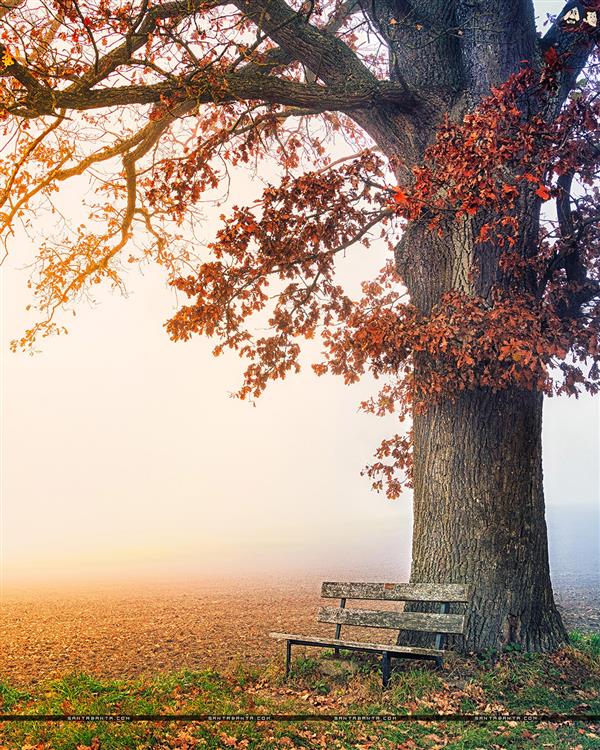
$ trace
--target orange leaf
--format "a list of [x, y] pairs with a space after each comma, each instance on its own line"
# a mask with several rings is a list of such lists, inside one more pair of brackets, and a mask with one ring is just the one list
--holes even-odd
[[550, 191], [548, 189], [545, 185], [540, 185], [538, 189], [536, 191], [536, 195], [540, 197], [543, 201], [546, 201], [550, 199], [551, 195]]
[[398, 187], [394, 189], [394, 202], [399, 205], [403, 205], [405, 206], [409, 204], [407, 193], [401, 188]]

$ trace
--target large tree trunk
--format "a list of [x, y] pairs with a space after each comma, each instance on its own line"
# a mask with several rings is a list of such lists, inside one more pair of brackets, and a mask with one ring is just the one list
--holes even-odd
[[[466, 639], [455, 639], [452, 645], [471, 651], [502, 647], [508, 643], [518, 643], [526, 650], [547, 651], [566, 643], [567, 636], [553, 599], [549, 570], [542, 473], [542, 394], [515, 388], [496, 392], [485, 388], [446, 395], [441, 401], [429, 403], [424, 413], [414, 413], [414, 519], [411, 582], [466, 582], [472, 586], [473, 598], [468, 610]], [[442, 236], [417, 223], [408, 226], [396, 253], [397, 267], [409, 290], [413, 302], [426, 316], [439, 301], [443, 293], [452, 289], [487, 297], [494, 284], [502, 281], [496, 257], [475, 246], [476, 226], [465, 223], [448, 227]], [[537, 213], [529, 207], [522, 215], [520, 240], [524, 245], [538, 233]], [[416, 361], [416, 380], [422, 367], [434, 366], [421, 358]], [[417, 635], [410, 642], [425, 643]]]
[[515, 389], [493, 393], [487, 389], [460, 393], [454, 401], [446, 400], [414, 418], [414, 514], [412, 582], [466, 582], [472, 585], [473, 599], [469, 608], [464, 646], [469, 652], [501, 647], [509, 643], [518, 643], [526, 650], [544, 651], [554, 649], [566, 641], [567, 636], [554, 602], [549, 572], [547, 537], [544, 509], [541, 444], [542, 398], [540, 394]]

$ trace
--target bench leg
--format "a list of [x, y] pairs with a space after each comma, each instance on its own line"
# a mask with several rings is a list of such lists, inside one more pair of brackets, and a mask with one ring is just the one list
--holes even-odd
[[391, 674], [391, 660], [389, 652], [383, 652], [382, 661], [383, 684], [383, 688], [387, 687]]
[[288, 640], [286, 644], [286, 659], [285, 680], [287, 681], [289, 675], [291, 663], [291, 655], [292, 643]]

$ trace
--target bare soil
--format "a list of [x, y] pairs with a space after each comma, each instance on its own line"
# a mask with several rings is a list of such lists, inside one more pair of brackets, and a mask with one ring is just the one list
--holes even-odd
[[[264, 665], [276, 658], [282, 658], [282, 645], [267, 636], [270, 631], [329, 634], [332, 626], [316, 624], [315, 612], [320, 604], [319, 581], [213, 581], [187, 583], [96, 587], [90, 590], [4, 592], [2, 600], [0, 679], [15, 685], [29, 685], [42, 679], [59, 677], [71, 672], [82, 672], [105, 678], [123, 678], [184, 668], [230, 671], [240, 664]], [[600, 631], [600, 596], [596, 590], [559, 591], [557, 595], [567, 629]]]

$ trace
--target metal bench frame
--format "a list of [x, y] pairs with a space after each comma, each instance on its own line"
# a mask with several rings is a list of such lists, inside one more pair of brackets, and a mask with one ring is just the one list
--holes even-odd
[[[339, 598], [339, 609], [322, 607], [319, 611], [318, 621], [336, 623], [335, 638], [312, 637], [285, 633], [269, 633], [272, 638], [286, 641], [286, 655], [285, 680], [290, 676], [292, 646], [298, 645], [322, 648], [333, 648], [338, 657], [341, 649], [382, 654], [383, 688], [387, 687], [391, 674], [391, 658], [407, 658], [433, 660], [438, 667], [442, 667], [444, 654], [443, 645], [448, 634], [464, 635], [465, 615], [449, 615], [451, 603], [467, 604], [470, 598], [468, 585], [460, 584], [432, 584], [323, 582], [321, 592], [322, 598]], [[417, 631], [435, 633], [435, 648], [426, 648], [341, 640], [341, 629], [343, 625], [365, 627], [398, 629], [399, 635], [404, 631]], [[364, 600], [417, 602], [436, 602], [440, 604], [439, 613], [400, 613], [389, 610], [377, 611], [345, 608], [349, 599]]]

